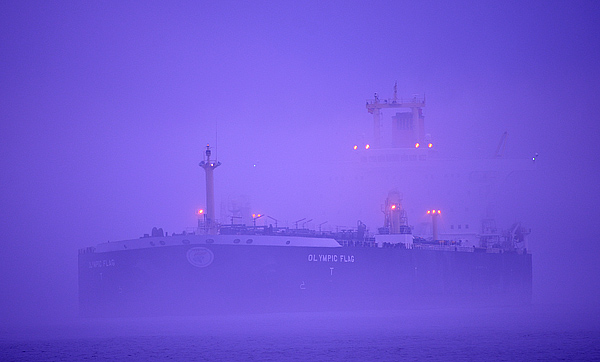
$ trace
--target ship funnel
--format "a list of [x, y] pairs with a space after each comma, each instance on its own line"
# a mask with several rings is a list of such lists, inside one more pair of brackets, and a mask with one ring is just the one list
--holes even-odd
[[214, 191], [214, 181], [213, 170], [217, 167], [221, 165], [221, 163], [215, 160], [211, 160], [211, 153], [210, 146], [207, 144], [205, 152], [205, 158], [199, 165], [205, 170], [206, 182], [206, 215], [204, 227], [206, 232], [210, 234], [217, 234], [217, 226], [215, 220]]

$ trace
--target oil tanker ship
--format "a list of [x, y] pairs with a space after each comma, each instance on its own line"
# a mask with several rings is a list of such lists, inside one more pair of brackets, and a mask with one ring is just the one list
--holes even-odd
[[[370, 233], [365, 224], [357, 222], [356, 227], [324, 231], [300, 227], [257, 226], [255, 221], [263, 216], [254, 214], [252, 226], [242, 223], [221, 224], [215, 219], [213, 170], [221, 163], [212, 158], [211, 148], [207, 145], [201, 167], [205, 170], [207, 207], [194, 230], [168, 235], [158, 228], [140, 238], [99, 244], [79, 250], [78, 260], [79, 280], [79, 307], [81, 316], [189, 315], [193, 314], [370, 309], [389, 309], [459, 305], [514, 305], [530, 303], [532, 291], [532, 257], [525, 244], [529, 230], [516, 223], [508, 230], [499, 232], [490, 216], [483, 217], [479, 229], [462, 224], [441, 223], [443, 210], [427, 209], [427, 222], [421, 224], [422, 235], [415, 233], [416, 227], [409, 224], [402, 193], [386, 190], [387, 197], [381, 206], [384, 221], [375, 233]], [[394, 92], [394, 98], [382, 102], [377, 98], [367, 102], [367, 108], [375, 117], [374, 145], [361, 148], [364, 153], [357, 158], [362, 172], [377, 173], [377, 167], [383, 163], [386, 170], [398, 168], [427, 167], [431, 144], [424, 133], [422, 110], [424, 100], [399, 101]], [[396, 113], [391, 147], [384, 147], [380, 141], [378, 125], [381, 108], [411, 108], [410, 113]], [[410, 185], [402, 180], [378, 177], [398, 186]], [[484, 171], [473, 169], [470, 174], [480, 175]], [[470, 177], [474, 182], [481, 183], [481, 177]], [[419, 166], [407, 164], [414, 160]], [[370, 162], [376, 166], [363, 167]], [[483, 182], [489, 190], [489, 182]]]

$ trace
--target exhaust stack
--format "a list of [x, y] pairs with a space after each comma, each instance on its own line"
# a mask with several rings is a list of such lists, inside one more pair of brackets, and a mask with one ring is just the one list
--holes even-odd
[[214, 181], [213, 170], [217, 167], [221, 165], [221, 163], [215, 160], [210, 160], [211, 154], [210, 146], [207, 144], [205, 152], [205, 158], [199, 165], [205, 170], [206, 182], [206, 216], [204, 228], [208, 234], [217, 234], [217, 226], [215, 220], [214, 193]]

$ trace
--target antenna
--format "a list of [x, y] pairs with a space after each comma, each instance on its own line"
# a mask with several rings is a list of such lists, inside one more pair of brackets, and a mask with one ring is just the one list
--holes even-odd
[[219, 161], [218, 160], [218, 118], [216, 118], [215, 123], [215, 160]]

